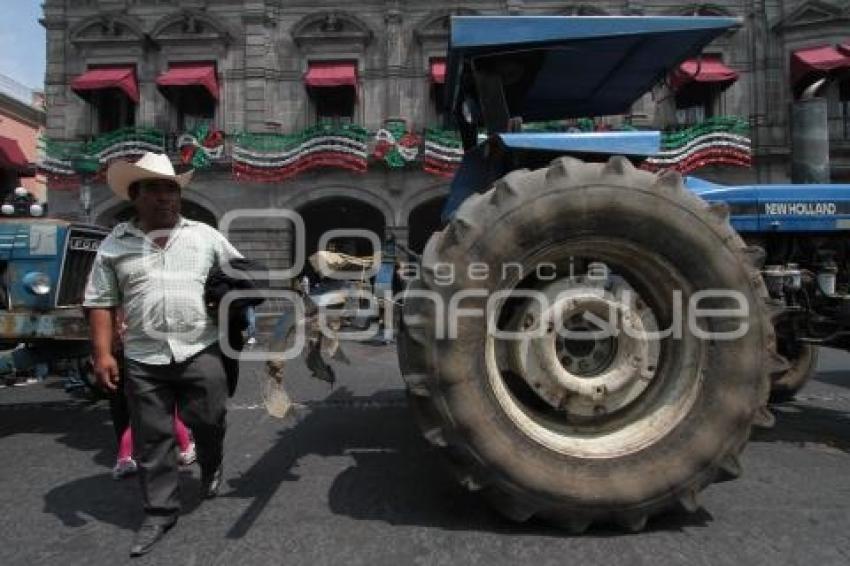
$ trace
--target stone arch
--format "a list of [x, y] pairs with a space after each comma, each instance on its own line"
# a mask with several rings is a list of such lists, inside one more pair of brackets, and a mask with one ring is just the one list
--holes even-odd
[[414, 28], [414, 35], [420, 41], [431, 39], [443, 39], [449, 36], [449, 20], [451, 16], [464, 15], [477, 15], [481, 12], [467, 8], [459, 7], [453, 9], [432, 11], [425, 15]]
[[[219, 208], [209, 199], [196, 191], [187, 188], [182, 191], [182, 199], [185, 210], [187, 204], [191, 206], [192, 213], [186, 215], [187, 217], [207, 223], [217, 227], [222, 214]], [[91, 216], [95, 224], [110, 227], [116, 224], [116, 219], [122, 218], [131, 205], [128, 201], [111, 196], [93, 209]]]
[[368, 24], [353, 14], [343, 11], [323, 11], [307, 15], [293, 25], [289, 33], [297, 45], [318, 41], [331, 37], [339, 36], [345, 39], [365, 44], [369, 43], [374, 36], [374, 32]]
[[403, 223], [407, 228], [407, 245], [415, 252], [422, 253], [428, 239], [433, 232], [440, 229], [442, 225], [441, 218], [441, 213], [450, 190], [446, 184], [432, 186], [422, 191], [419, 191], [405, 202], [401, 210], [403, 217]]
[[190, 30], [186, 32], [180, 31], [184, 38], [192, 36], [191, 28], [199, 24], [203, 27], [209, 28], [210, 33], [197, 28], [198, 39], [207, 40], [213, 35], [227, 42], [233, 40], [235, 34], [228, 25], [212, 15], [203, 11], [192, 9], [184, 9], [163, 17], [155, 24], [150, 33], [151, 38], [155, 40], [162, 40], [175, 34], [169, 33], [172, 26], [188, 26]]
[[[106, 12], [89, 17], [75, 25], [69, 32], [70, 41], [74, 44], [112, 42], [143, 42], [146, 36], [141, 21], [127, 14]], [[122, 30], [127, 30], [130, 34], [124, 34]]]
[[393, 226], [396, 217], [392, 206], [386, 198], [376, 193], [366, 189], [342, 185], [328, 185], [300, 192], [291, 197], [280, 202], [279, 207], [295, 211], [311, 203], [336, 198], [350, 198], [361, 201], [374, 207], [383, 214], [385, 226]]
[[[377, 233], [380, 239], [384, 238], [389, 228], [393, 226], [394, 210], [391, 204], [385, 197], [370, 190], [342, 185], [328, 185], [295, 194], [290, 198], [280, 201], [276, 206], [299, 212], [305, 224], [305, 239], [303, 243], [293, 242], [293, 246], [303, 246], [305, 257], [309, 256], [315, 249], [317, 242], [317, 234], [336, 228], [357, 228], [366, 229]], [[362, 218], [363, 222], [341, 222], [325, 221], [326, 215], [321, 215], [321, 226], [317, 227], [311, 215], [324, 206], [330, 210], [347, 204], [370, 217]], [[372, 209], [380, 218], [370, 215], [368, 209]], [[359, 254], [363, 250], [356, 250]]]
[[417, 191], [405, 200], [399, 208], [395, 220], [396, 225], [406, 225], [410, 216], [414, 209], [420, 205], [429, 201], [448, 196], [450, 188], [448, 183], [441, 183], [426, 187], [425, 189]]

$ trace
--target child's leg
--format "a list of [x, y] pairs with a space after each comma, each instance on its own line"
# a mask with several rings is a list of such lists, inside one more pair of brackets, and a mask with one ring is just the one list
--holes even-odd
[[174, 420], [174, 432], [177, 443], [181, 452], [185, 452], [190, 448], [191, 440], [188, 428], [186, 426], [182, 421], [177, 413], [175, 411]]
[[120, 440], [118, 455], [117, 459], [120, 461], [132, 458], [133, 454], [133, 441], [132, 432], [130, 426], [126, 426]]

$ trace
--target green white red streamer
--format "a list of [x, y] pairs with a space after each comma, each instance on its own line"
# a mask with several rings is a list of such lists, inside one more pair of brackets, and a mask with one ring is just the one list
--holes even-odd
[[[454, 175], [463, 157], [462, 142], [455, 131], [427, 129], [422, 136], [411, 132], [405, 120], [392, 119], [373, 135], [358, 125], [323, 123], [295, 134], [239, 134], [235, 136], [230, 160], [235, 179], [245, 181], [278, 182], [291, 178], [302, 172], [326, 168], [340, 168], [360, 173], [367, 171], [370, 156], [393, 170], [419, 163], [425, 172], [447, 178]], [[118, 158], [135, 159], [145, 151], [164, 152], [164, 136], [156, 130], [128, 128], [100, 136], [89, 142], [66, 142], [43, 140], [39, 169], [46, 174], [52, 188], [78, 185], [85, 174], [100, 180], [108, 162]], [[707, 120], [701, 124], [662, 135], [662, 152], [644, 161], [642, 168], [653, 171], [672, 169], [686, 173], [705, 166], [719, 164], [748, 167], [752, 164], [751, 142], [747, 135], [747, 124], [740, 119], [722, 117]], [[177, 140], [181, 162], [197, 169], [208, 167], [215, 161], [226, 161], [224, 135], [205, 124], [181, 135]], [[545, 131], [556, 130], [563, 123], [543, 124]]]
[[177, 141], [177, 146], [180, 150], [181, 162], [185, 165], [190, 165], [195, 169], [201, 169], [209, 167], [212, 162], [221, 160], [224, 155], [224, 134], [219, 130], [213, 130], [207, 124], [202, 124], [180, 136]]
[[373, 152], [374, 157], [383, 161], [388, 167], [396, 169], [401, 168], [417, 159], [419, 155], [422, 138], [408, 130], [407, 123], [403, 120], [387, 120], [383, 128], [378, 130], [375, 136], [375, 146]]
[[147, 129], [126, 128], [99, 136], [88, 142], [66, 142], [42, 140], [38, 168], [47, 178], [48, 187], [59, 188], [78, 186], [81, 182], [83, 175], [90, 175], [99, 178], [111, 161], [121, 158], [134, 159], [140, 157], [145, 151], [164, 152], [164, 139], [161, 133], [155, 130]]
[[737, 118], [716, 118], [680, 131], [664, 133], [662, 137], [662, 150], [659, 154], [646, 159], [641, 168], [652, 171], [673, 170], [686, 174], [700, 168], [712, 165], [723, 165], [748, 167], [752, 165], [751, 139], [746, 136], [746, 124]]
[[294, 135], [268, 134], [242, 134], [237, 136], [233, 149], [232, 166], [236, 180], [266, 182], [276, 182], [291, 178], [302, 172], [318, 168], [328, 167], [341, 168], [361, 173], [367, 170], [367, 146], [368, 132], [359, 126], [351, 125], [336, 126], [321, 124]]
[[463, 156], [463, 152], [461, 140], [455, 132], [443, 130], [426, 130], [425, 137], [425, 145], [422, 162], [423, 170], [428, 173], [444, 177], [452, 177], [459, 166]]

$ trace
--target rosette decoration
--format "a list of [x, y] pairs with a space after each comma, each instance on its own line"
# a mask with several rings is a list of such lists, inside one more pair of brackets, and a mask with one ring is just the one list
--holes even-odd
[[752, 165], [751, 139], [747, 136], [748, 129], [745, 121], [734, 117], [717, 117], [688, 128], [673, 132], [662, 133], [662, 150], [658, 155], [648, 158], [641, 167], [647, 170], [654, 171], [672, 169], [685, 174], [708, 165], [726, 165], [748, 167]]
[[358, 125], [337, 125], [323, 123], [293, 135], [273, 134], [238, 134], [233, 148], [232, 165], [236, 180], [266, 182], [276, 182], [290, 178], [302, 172], [318, 168], [333, 167], [363, 173], [367, 168], [367, 148], [368, 132]]
[[135, 159], [147, 151], [163, 153], [164, 149], [164, 136], [157, 130], [140, 128], [125, 128], [101, 135], [88, 142], [42, 140], [38, 169], [46, 175], [48, 186], [55, 188], [78, 186], [83, 175], [99, 175], [111, 161], [118, 158]]
[[220, 160], [224, 154], [224, 134], [219, 130], [212, 130], [208, 124], [201, 124], [180, 136], [176, 142], [180, 152], [181, 163], [185, 165], [191, 165], [193, 169], [201, 169], [209, 167], [212, 161]]
[[459, 136], [456, 132], [447, 130], [428, 129], [425, 133], [425, 147], [422, 167], [425, 172], [444, 177], [452, 177], [459, 166], [463, 156], [462, 144]]
[[408, 131], [407, 122], [399, 119], [385, 120], [383, 128], [378, 130], [375, 136], [375, 146], [372, 155], [377, 159], [382, 160], [389, 168], [399, 169], [418, 158], [421, 142], [421, 137]]

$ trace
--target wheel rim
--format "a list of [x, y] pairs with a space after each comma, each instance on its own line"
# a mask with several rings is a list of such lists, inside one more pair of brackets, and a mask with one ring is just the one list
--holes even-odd
[[658, 345], [650, 342], [650, 333], [657, 331], [657, 323], [650, 309], [621, 278], [615, 276], [601, 282], [569, 277], [548, 284], [543, 291], [546, 309], [537, 302], [531, 302], [521, 315], [523, 328], [533, 335], [542, 326], [539, 337], [510, 341], [512, 368], [549, 405], [574, 417], [592, 417], [622, 409], [636, 399], [651, 382], [659, 355]]
[[[659, 311], [653, 307], [657, 297], [643, 296], [639, 290], [649, 288], [663, 276], [678, 289], [689, 289], [680, 272], [663, 260], [627, 242], [594, 239], [577, 246], [564, 244], [537, 256], [562, 257], [570, 250], [593, 250], [594, 257], [612, 268], [608, 277], [594, 280], [581, 276], [568, 276], [544, 285], [541, 291], [547, 300], [543, 306], [532, 301], [509, 317], [513, 326], [532, 332], [533, 337], [507, 341], [488, 334], [485, 351], [488, 382], [497, 400], [513, 423], [533, 440], [560, 453], [587, 458], [611, 458], [634, 452], [654, 443], [674, 429], [690, 410], [701, 384], [702, 344], [686, 336], [675, 342], [659, 333]], [[640, 267], [618, 271], [618, 261]], [[612, 337], [611, 326], [618, 332]]]

